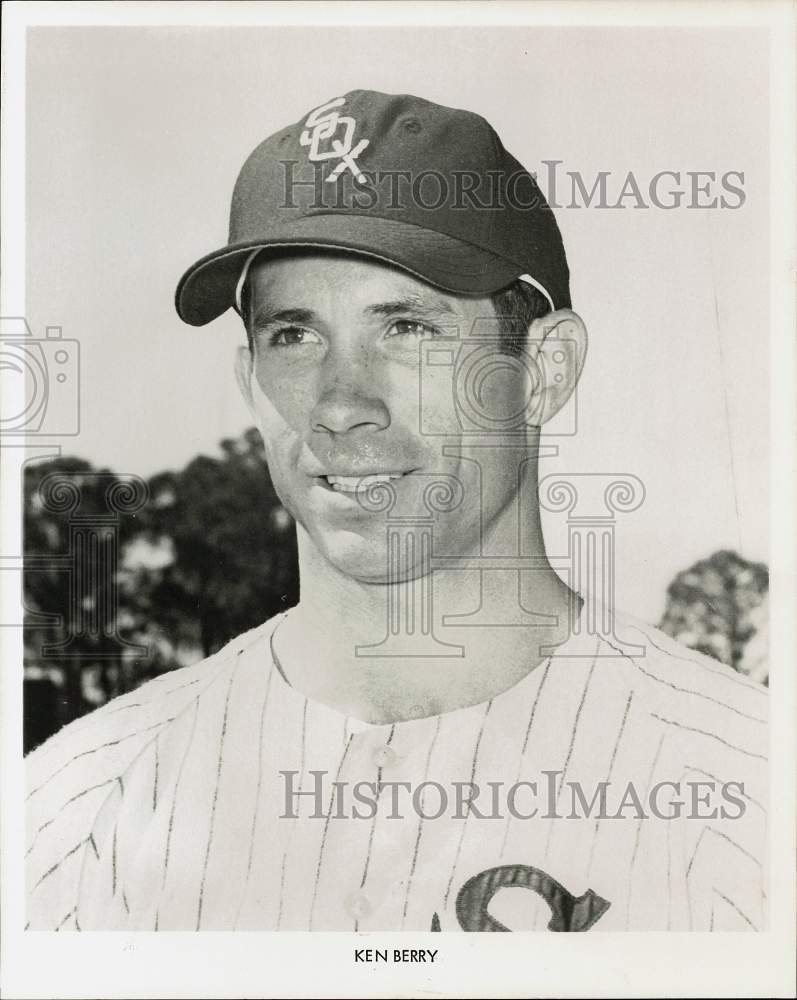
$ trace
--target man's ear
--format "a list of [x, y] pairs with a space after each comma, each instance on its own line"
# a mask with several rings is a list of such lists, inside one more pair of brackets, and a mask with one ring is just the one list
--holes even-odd
[[253, 368], [251, 352], [247, 345], [241, 345], [237, 348], [235, 360], [235, 372], [238, 385], [250, 414], [256, 419], [257, 415], [254, 406], [251, 381], [253, 376]]
[[536, 383], [531, 396], [531, 412], [528, 423], [538, 426], [548, 421], [567, 403], [575, 388], [582, 371], [586, 356], [588, 339], [585, 325], [576, 313], [567, 309], [561, 309], [533, 321], [529, 329], [528, 352], [536, 367], [534, 374]]

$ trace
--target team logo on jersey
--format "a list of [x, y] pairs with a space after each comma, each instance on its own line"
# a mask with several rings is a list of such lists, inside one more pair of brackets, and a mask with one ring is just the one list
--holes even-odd
[[[308, 158], [314, 162], [339, 159], [340, 161], [325, 180], [333, 183], [348, 168], [358, 181], [363, 182], [365, 178], [356, 162], [357, 158], [369, 144], [369, 140], [363, 138], [354, 145], [354, 134], [357, 124], [352, 116], [340, 115], [335, 109], [345, 104], [345, 98], [337, 98], [315, 109], [307, 118], [299, 140], [301, 145], [309, 147]], [[339, 129], [342, 129], [342, 135], [337, 135]], [[326, 144], [326, 148], [322, 148], [322, 144]]]
[[[575, 897], [564, 887], [544, 871], [531, 866], [520, 864], [495, 867], [479, 873], [466, 881], [458, 892], [455, 908], [458, 921], [464, 932], [511, 931], [488, 912], [489, 903], [499, 890], [506, 887], [522, 887], [537, 893], [547, 902], [552, 914], [547, 927], [550, 932], [576, 932], [589, 930], [609, 908], [610, 903], [589, 889], [579, 897]], [[441, 931], [439, 916], [435, 913], [432, 920], [431, 931]]]

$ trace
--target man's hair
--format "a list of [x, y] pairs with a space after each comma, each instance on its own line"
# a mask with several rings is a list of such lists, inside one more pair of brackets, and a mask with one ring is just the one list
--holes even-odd
[[[536, 319], [543, 317], [551, 311], [549, 301], [535, 287], [520, 279], [490, 296], [497, 317], [501, 352], [519, 357], [523, 349], [530, 325]], [[241, 295], [241, 314], [246, 329], [249, 348], [252, 352], [253, 342], [250, 320], [250, 284], [248, 280], [244, 284]]]
[[551, 311], [550, 304], [544, 295], [535, 287], [520, 279], [490, 296], [498, 321], [501, 352], [517, 356], [522, 353], [531, 323], [535, 320], [543, 317]]

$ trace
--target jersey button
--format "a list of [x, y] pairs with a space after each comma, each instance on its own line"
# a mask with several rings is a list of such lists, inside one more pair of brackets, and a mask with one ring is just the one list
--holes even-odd
[[348, 914], [355, 919], [359, 920], [365, 918], [371, 913], [373, 908], [370, 900], [366, 894], [361, 889], [351, 893], [345, 898], [344, 903], [345, 908]]
[[377, 767], [384, 768], [388, 768], [395, 765], [400, 758], [398, 753], [389, 745], [384, 745], [375, 749], [373, 755], [373, 760]]

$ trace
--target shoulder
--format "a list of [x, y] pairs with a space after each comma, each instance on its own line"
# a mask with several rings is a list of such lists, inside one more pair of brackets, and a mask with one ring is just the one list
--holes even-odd
[[274, 619], [235, 638], [218, 652], [194, 665], [173, 670], [109, 702], [63, 728], [30, 753], [26, 759], [29, 798], [58, 775], [72, 770], [84, 770], [105, 757], [113, 756], [122, 759], [128, 755], [127, 750], [117, 749], [129, 742], [136, 746], [150, 734], [173, 722], [177, 715], [202, 693], [210, 689], [216, 679], [232, 669], [241, 654], [258, 646], [270, 632]]
[[766, 879], [768, 788], [768, 689], [720, 662], [683, 646], [661, 631], [624, 615], [617, 615], [615, 633], [638, 648], [622, 658], [624, 675], [639, 701], [641, 719], [656, 750], [650, 781], [665, 779], [679, 794], [685, 822], [679, 825], [687, 887], [690, 929], [742, 930], [766, 926]]
[[[138, 771], [149, 766], [149, 757], [160, 748], [175, 747], [181, 742], [175, 738], [201, 700], [203, 704], [223, 702], [228, 685], [223, 682], [243, 670], [262, 669], [274, 618], [262, 625], [236, 638], [215, 654], [194, 665], [169, 672], [114, 700], [60, 730], [26, 757], [26, 861], [28, 893], [50, 897], [56, 882], [68, 881], [68, 869], [79, 864], [81, 849], [91, 849], [92, 832], [97, 818], [117, 792], [131, 786]], [[53, 907], [47, 904], [49, 918]]]
[[757, 773], [766, 763], [768, 752], [768, 689], [721, 662], [683, 646], [655, 627], [642, 623], [630, 616], [618, 613], [615, 617], [615, 638], [602, 640], [608, 649], [619, 653], [626, 682], [632, 688], [651, 725], [659, 730], [670, 746], [678, 747], [681, 754], [697, 765], [701, 760], [719, 765], [726, 771]]

